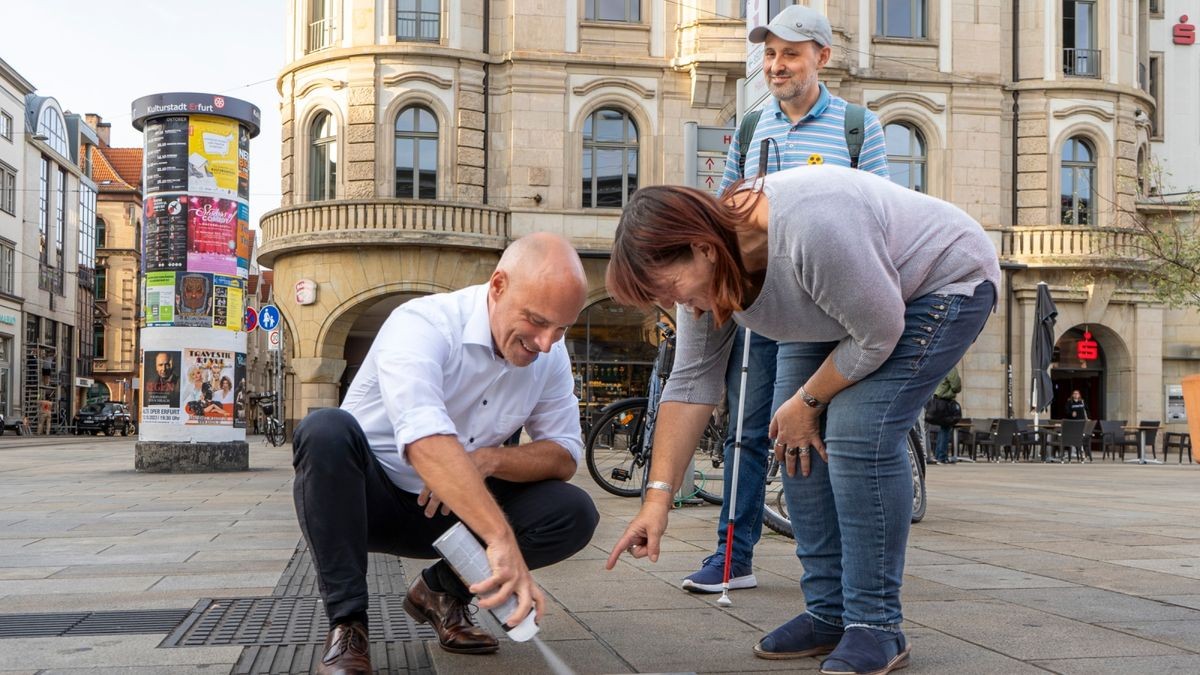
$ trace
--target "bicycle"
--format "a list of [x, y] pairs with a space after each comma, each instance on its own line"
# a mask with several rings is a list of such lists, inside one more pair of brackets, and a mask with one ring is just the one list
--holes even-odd
[[[654, 425], [663, 388], [673, 365], [675, 342], [675, 331], [663, 321], [656, 324], [660, 339], [650, 378], [648, 396], [622, 399], [611, 403], [603, 408], [597, 421], [591, 425], [585, 445], [585, 459], [590, 474], [600, 487], [612, 494], [624, 497], [644, 496], [651, 463]], [[707, 424], [695, 453], [692, 485], [683, 491], [684, 498], [698, 497], [706, 502], [718, 505], [723, 502], [725, 430], [715, 415]]]
[[265, 440], [273, 446], [277, 447], [285, 443], [285, 433], [283, 424], [274, 416], [277, 399], [276, 392], [267, 392], [251, 396], [251, 401], [259, 405], [264, 415], [266, 427], [264, 431]]
[[[913, 505], [911, 523], [918, 523], [925, 517], [927, 506], [926, 476], [925, 425], [924, 419], [918, 419], [917, 424], [909, 430], [906, 439], [907, 454], [909, 459], [911, 476], [913, 484]], [[768, 468], [766, 476], [765, 504], [763, 522], [766, 526], [777, 533], [790, 537], [794, 537], [783, 490], [783, 481], [780, 472], [781, 466], [773, 452], [768, 455]]]

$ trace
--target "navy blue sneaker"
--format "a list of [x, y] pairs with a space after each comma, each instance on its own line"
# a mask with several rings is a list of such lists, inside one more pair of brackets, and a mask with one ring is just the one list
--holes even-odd
[[[692, 593], [719, 593], [723, 592], [724, 556], [717, 554], [713, 554], [703, 560], [700, 570], [684, 578], [682, 582], [682, 588]], [[750, 566], [734, 562], [731, 566], [729, 584], [729, 590], [752, 588], [757, 587], [757, 581]]]
[[846, 628], [844, 635], [836, 648], [822, 663], [820, 671], [823, 675], [883, 675], [908, 666], [911, 649], [902, 633], [857, 626]]
[[806, 613], [802, 613], [762, 638], [753, 648], [755, 656], [765, 659], [778, 660], [800, 658], [828, 654], [836, 648], [843, 635], [843, 629], [818, 620]]

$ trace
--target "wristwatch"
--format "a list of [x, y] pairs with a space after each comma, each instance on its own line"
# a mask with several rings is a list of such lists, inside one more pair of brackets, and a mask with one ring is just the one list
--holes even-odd
[[799, 389], [798, 394], [803, 402], [810, 408], [819, 410], [827, 407], [826, 403], [822, 402], [804, 390], [803, 386]]

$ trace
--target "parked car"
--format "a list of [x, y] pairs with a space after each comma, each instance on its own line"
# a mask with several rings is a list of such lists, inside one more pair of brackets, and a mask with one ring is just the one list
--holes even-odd
[[136, 427], [128, 408], [125, 404], [109, 401], [108, 402], [87, 404], [74, 418], [73, 425], [77, 435], [87, 432], [95, 435], [101, 432], [109, 436], [119, 434], [126, 436], [136, 432]]

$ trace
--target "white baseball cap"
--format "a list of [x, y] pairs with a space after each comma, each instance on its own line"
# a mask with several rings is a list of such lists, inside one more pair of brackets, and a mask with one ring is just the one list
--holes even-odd
[[749, 41], [753, 43], [764, 43], [769, 32], [788, 42], [797, 42], [814, 41], [824, 48], [832, 45], [832, 31], [829, 21], [822, 13], [803, 5], [791, 5], [780, 12], [765, 26], [758, 26], [751, 30], [748, 36]]

